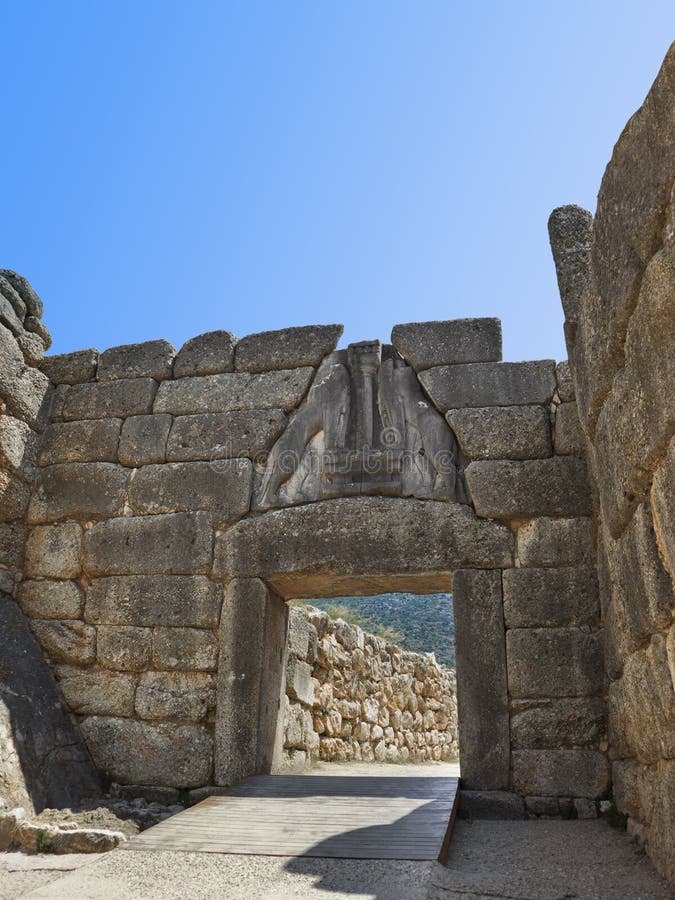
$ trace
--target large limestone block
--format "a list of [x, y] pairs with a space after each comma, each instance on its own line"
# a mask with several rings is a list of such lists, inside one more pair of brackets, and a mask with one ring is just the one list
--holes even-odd
[[121, 784], [146, 784], [182, 788], [199, 787], [208, 784], [211, 776], [213, 756], [213, 738], [208, 726], [144, 722], [126, 718], [93, 716], [82, 721], [81, 730], [98, 770], [105, 771], [110, 779]]
[[135, 712], [141, 719], [170, 719], [197, 722], [206, 718], [208, 713], [214, 709], [216, 700], [214, 676], [206, 673], [194, 672], [146, 672], [141, 675], [136, 695]]
[[85, 665], [94, 662], [96, 650], [96, 630], [90, 626], [78, 621], [66, 620], [32, 620], [31, 627], [44, 651], [53, 662], [59, 662]]
[[509, 788], [510, 751], [507, 676], [504, 642], [504, 625], [502, 607], [501, 572], [461, 570], [455, 573], [453, 588], [457, 665], [457, 693], [460, 753], [462, 761], [462, 784], [470, 790], [500, 790]]
[[612, 764], [613, 795], [619, 812], [629, 816], [639, 822], [648, 825], [652, 818], [656, 786], [657, 767], [646, 766], [634, 760], [614, 760]]
[[90, 381], [95, 378], [99, 355], [98, 349], [87, 349], [68, 353], [49, 356], [44, 358], [40, 365], [41, 371], [55, 384], [76, 384]]
[[[331, 577], [406, 575], [420, 573], [447, 573], [464, 566], [500, 567], [512, 565], [512, 534], [503, 525], [478, 519], [469, 508], [461, 504], [373, 497], [337, 499], [284, 509], [241, 521], [217, 538], [214, 571], [221, 575], [267, 577], [281, 590], [291, 586], [286, 574], [299, 577], [292, 590], [301, 589], [308, 576], [321, 575], [329, 582]], [[288, 596], [304, 596], [294, 592]]]
[[591, 213], [575, 205], [568, 205], [554, 210], [549, 218], [548, 227], [550, 243], [554, 259], [559, 290], [564, 311], [567, 322], [576, 324], [580, 315], [582, 298], [588, 287], [591, 249], [593, 230], [593, 217]]
[[436, 367], [421, 373], [420, 380], [437, 407], [444, 413], [450, 409], [542, 404], [550, 402], [556, 387], [554, 361], [545, 361], [494, 363], [474, 363]]
[[555, 421], [555, 454], [560, 455], [570, 455], [583, 456], [586, 452], [586, 443], [585, 436], [580, 424], [576, 402], [560, 403], [556, 410]]
[[466, 468], [466, 478], [477, 515], [495, 518], [514, 518], [544, 516], [563, 516], [568, 517], [589, 515], [592, 511], [592, 496], [585, 462], [574, 457], [555, 457], [550, 459], [519, 461], [502, 461], [482, 460], [473, 462]]
[[637, 651], [631, 655], [625, 664], [622, 678], [610, 684], [608, 695], [609, 725], [610, 743], [615, 756], [621, 758], [635, 758], [643, 764], [655, 764], [662, 758], [675, 758], [675, 697], [667, 659], [666, 641], [663, 635], [655, 633], [646, 649]]
[[217, 784], [232, 784], [252, 774], [270, 772], [273, 762], [280, 761], [283, 742], [283, 718], [280, 711], [284, 679], [284, 651], [287, 629], [287, 606], [279, 598], [270, 593], [262, 581], [255, 578], [236, 578], [228, 584], [224, 599], [220, 628], [220, 654], [218, 668], [218, 700], [216, 718], [216, 745], [215, 778]]
[[134, 467], [152, 463], [165, 462], [167, 438], [172, 424], [172, 417], [168, 415], [157, 414], [153, 415], [131, 416], [125, 420], [122, 428], [118, 450], [120, 462], [125, 465]]
[[632, 651], [649, 639], [652, 633], [668, 628], [671, 622], [675, 601], [671, 582], [660, 555], [650, 509], [647, 504], [641, 504], [637, 509], [627, 529], [618, 541], [614, 541], [605, 533], [604, 542], [611, 581], [611, 592], [615, 608], [615, 614], [624, 634], [622, 638], [628, 651]]
[[558, 363], [556, 367], [556, 378], [557, 390], [559, 398], [562, 403], [570, 402], [575, 400], [575, 389], [572, 371], [568, 359]]
[[152, 631], [148, 628], [129, 626], [106, 626], [102, 625], [97, 628], [97, 663], [105, 668], [122, 671], [140, 671], [148, 668], [151, 655]]
[[304, 609], [297, 607], [289, 607], [287, 648], [289, 654], [303, 660], [307, 660], [310, 646], [310, 629], [315, 628], [310, 623], [306, 613]]
[[563, 566], [593, 562], [592, 523], [590, 518], [559, 518], [539, 517], [518, 529], [517, 538], [517, 556], [521, 566]]
[[77, 583], [71, 581], [27, 580], [21, 582], [18, 592], [18, 601], [24, 613], [29, 617], [35, 619], [80, 619], [84, 604], [84, 596]]
[[584, 567], [540, 568], [516, 568], [504, 571], [503, 579], [504, 601], [504, 618], [508, 628], [550, 627], [572, 625], [593, 625], [598, 623], [600, 614], [597, 575], [594, 566]]
[[496, 318], [470, 318], [463, 319], [402, 324], [394, 326], [391, 336], [392, 345], [417, 372], [437, 366], [466, 363], [497, 362], [501, 360], [502, 346], [501, 321]]
[[240, 410], [280, 408], [288, 413], [298, 405], [309, 388], [314, 372], [310, 366], [301, 368], [256, 374], [242, 373], [227, 373], [194, 378], [184, 378], [160, 384], [154, 406], [155, 412], [164, 412], [179, 415]]
[[491, 407], [450, 410], [446, 413], [446, 419], [456, 436], [467, 459], [532, 459], [552, 456], [551, 428], [548, 411], [541, 405], [535, 406]]
[[70, 522], [62, 525], [38, 526], [31, 529], [26, 545], [25, 574], [30, 577], [65, 579], [75, 578], [81, 574], [81, 563], [80, 559], [83, 530], [79, 524]]
[[200, 415], [179, 416], [174, 421], [168, 441], [166, 452], [168, 461], [197, 460], [213, 460], [242, 457], [255, 458], [269, 450], [285, 428], [287, 419], [282, 410], [258, 410], [236, 411], [226, 413], [208, 413]]
[[48, 466], [61, 463], [76, 462], [117, 462], [117, 449], [122, 423], [121, 419], [112, 418], [100, 420], [87, 420], [80, 422], [53, 423], [46, 429], [40, 449], [39, 461], [41, 466]]
[[63, 698], [71, 711], [79, 715], [132, 716], [134, 711], [134, 700], [138, 676], [126, 673], [103, 670], [83, 669], [79, 667], [61, 665], [56, 667], [55, 672]]
[[621, 134], [605, 172], [599, 193], [594, 226], [593, 265], [598, 291], [604, 300], [601, 323], [607, 345], [606, 354], [620, 356], [622, 339], [644, 269], [661, 243], [665, 212], [671, 202], [672, 162], [675, 155], [675, 118], [672, 114], [672, 95], [675, 76], [675, 47], [671, 45], [661, 69], [642, 106], [631, 118]]
[[529, 628], [507, 630], [506, 638], [509, 690], [513, 698], [547, 698], [592, 695], [603, 690], [604, 674], [600, 639], [598, 635], [572, 628], [548, 629]]
[[513, 751], [513, 789], [522, 795], [600, 798], [604, 796], [609, 788], [610, 780], [609, 764], [604, 753], [598, 751], [585, 749], [561, 750], [526, 750]]
[[547, 700], [531, 707], [530, 701], [516, 701], [513, 708], [510, 727], [511, 741], [514, 749], [563, 749], [573, 747], [596, 747], [606, 736], [606, 707], [604, 698], [567, 698]]
[[664, 563], [670, 574], [675, 592], [675, 505], [672, 500], [675, 495], [675, 435], [670, 441], [667, 453], [655, 473], [650, 496], [651, 506], [658, 545]]
[[12, 333], [0, 323], [0, 387], [0, 396], [13, 416], [27, 423], [31, 428], [41, 431], [47, 421], [53, 391], [50, 381], [43, 373], [32, 367], [25, 365], [23, 355]]
[[39, 446], [39, 435], [24, 422], [9, 415], [0, 415], [0, 467], [5, 467], [21, 477], [31, 479], [34, 475]]
[[0, 522], [10, 522], [24, 519], [30, 498], [30, 487], [21, 479], [4, 469], [0, 469]]
[[65, 396], [62, 413], [64, 420], [101, 419], [115, 417], [124, 418], [134, 415], [147, 414], [151, 412], [154, 398], [157, 391], [157, 384], [152, 378], [136, 378], [110, 382], [76, 384], [70, 387]]
[[174, 377], [177, 378], [224, 373], [234, 371], [234, 354], [237, 338], [230, 331], [218, 330], [199, 335], [189, 340], [182, 346], [175, 359], [173, 369]]
[[96, 524], [85, 536], [84, 549], [84, 567], [91, 575], [158, 574], [175, 574], [206, 573], [211, 569], [213, 540], [213, 533], [209, 516], [206, 512], [182, 513], [164, 515], [116, 518]]
[[28, 511], [28, 522], [33, 523], [57, 522], [68, 519], [92, 520], [121, 515], [123, 511], [129, 471], [112, 463], [64, 463], [41, 469], [36, 476], [35, 487]]
[[325, 356], [334, 350], [343, 331], [343, 325], [319, 325], [295, 327], [249, 335], [239, 341], [235, 350], [235, 371], [257, 373], [274, 370], [285, 370], [305, 366], [318, 366]]
[[218, 651], [218, 641], [214, 632], [203, 629], [183, 627], [158, 627], [153, 630], [152, 645], [152, 655], [154, 666], [159, 669], [200, 670], [213, 670], [217, 669]]
[[312, 678], [312, 667], [306, 662], [293, 655], [289, 654], [287, 662], [286, 679], [286, 691], [289, 697], [311, 707], [314, 702], [314, 686]]
[[246, 458], [211, 462], [187, 462], [145, 466], [138, 470], [130, 483], [128, 501], [131, 508], [136, 514], [157, 514], [206, 509], [212, 514], [215, 525], [224, 527], [238, 520], [249, 511], [253, 477], [252, 462]]
[[221, 586], [205, 577], [173, 575], [132, 576], [114, 576], [95, 579], [88, 585], [85, 610], [85, 621], [99, 625], [162, 626], [179, 626], [203, 628], [214, 628], [218, 625], [222, 596]]
[[175, 347], [163, 340], [156, 340], [142, 343], [123, 345], [108, 349], [100, 355], [97, 372], [97, 378], [99, 382], [125, 379], [149, 377], [159, 381], [171, 377], [173, 359], [176, 354]]
[[13, 289], [21, 299], [29, 316], [41, 319], [44, 313], [44, 306], [40, 298], [27, 279], [12, 270], [6, 269], [0, 269], [0, 278], [9, 283]]

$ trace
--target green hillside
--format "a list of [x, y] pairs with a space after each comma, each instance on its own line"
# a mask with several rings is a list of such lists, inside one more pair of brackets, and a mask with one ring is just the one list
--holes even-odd
[[304, 602], [327, 611], [333, 618], [342, 618], [409, 650], [419, 652], [434, 652], [438, 661], [449, 666], [455, 666], [453, 604], [452, 595], [444, 594], [417, 595], [406, 593], [390, 593], [368, 597], [344, 597], [329, 599], [311, 599]]

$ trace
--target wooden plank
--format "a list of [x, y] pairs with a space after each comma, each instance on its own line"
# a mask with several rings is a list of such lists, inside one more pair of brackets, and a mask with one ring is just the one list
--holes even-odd
[[457, 799], [458, 778], [330, 776], [256, 776], [218, 796], [214, 796], [142, 833], [123, 847], [129, 850], [160, 849], [250, 855], [327, 857], [332, 858], [436, 860], [447, 852]]

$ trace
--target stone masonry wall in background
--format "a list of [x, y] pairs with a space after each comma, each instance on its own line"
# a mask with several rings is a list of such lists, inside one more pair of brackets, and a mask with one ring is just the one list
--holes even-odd
[[451, 759], [458, 757], [456, 696], [454, 671], [436, 663], [433, 655], [407, 652], [340, 619], [334, 621], [323, 611], [313, 608], [291, 607], [287, 649], [286, 694], [284, 705], [284, 764], [288, 769], [302, 771], [311, 760], [400, 762]]
[[602, 181], [595, 217], [575, 206], [554, 211], [549, 226], [566, 320], [565, 328], [583, 430], [590, 449], [591, 468], [599, 503], [596, 523], [604, 636], [604, 659], [608, 682], [609, 751], [612, 762], [613, 790], [618, 809], [628, 817], [628, 831], [643, 843], [662, 874], [675, 880], [675, 496], [675, 142], [675, 49], [673, 45], [644, 103], [622, 132]]

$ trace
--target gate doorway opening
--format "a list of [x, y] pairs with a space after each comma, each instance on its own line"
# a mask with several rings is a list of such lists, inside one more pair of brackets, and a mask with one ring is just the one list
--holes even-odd
[[280, 745], [274, 770], [300, 772], [317, 763], [391, 763], [402, 764], [452, 762], [458, 775], [458, 735], [454, 640], [453, 598], [449, 593], [417, 594], [396, 592], [362, 596], [343, 596], [290, 601], [284, 696], [280, 713]]

